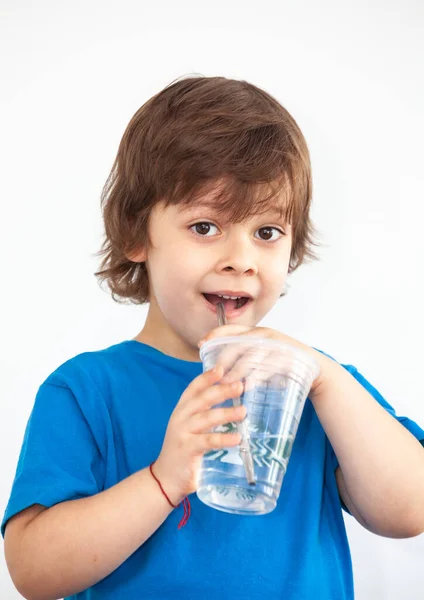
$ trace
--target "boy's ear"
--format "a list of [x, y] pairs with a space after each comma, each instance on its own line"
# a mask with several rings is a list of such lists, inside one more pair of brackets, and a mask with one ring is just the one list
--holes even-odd
[[126, 257], [129, 261], [137, 263], [141, 263], [146, 261], [147, 255], [145, 249], [138, 249], [132, 253], [126, 254]]

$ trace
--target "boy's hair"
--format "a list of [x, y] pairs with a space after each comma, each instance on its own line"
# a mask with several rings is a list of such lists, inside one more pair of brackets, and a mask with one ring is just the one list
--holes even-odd
[[127, 257], [134, 256], [138, 249], [149, 248], [148, 221], [152, 208], [161, 200], [165, 205], [194, 203], [207, 194], [212, 205], [233, 222], [240, 222], [271, 207], [281, 208], [282, 214], [292, 226], [293, 239], [289, 270], [294, 271], [304, 260], [317, 258], [312, 251], [314, 231], [309, 214], [312, 190], [311, 168], [308, 149], [303, 135], [294, 119], [272, 96], [248, 82], [218, 77], [196, 76], [177, 80], [147, 101], [132, 117], [121, 140], [116, 158], [101, 195], [105, 233], [102, 249], [97, 254], [104, 257], [99, 271], [94, 274], [102, 281], [106, 281], [116, 302], [128, 300], [138, 305], [149, 301], [149, 284], [146, 266], [143, 262], [134, 262]]

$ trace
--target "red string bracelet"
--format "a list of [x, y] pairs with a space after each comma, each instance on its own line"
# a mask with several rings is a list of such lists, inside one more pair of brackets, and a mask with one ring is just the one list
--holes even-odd
[[[188, 498], [185, 497], [182, 502], [184, 509], [184, 514], [178, 526], [178, 530], [185, 526], [191, 514], [191, 506]], [[149, 465], [149, 469], [151, 474], [159, 486], [163, 495], [164, 495], [171, 507], [176, 508], [181, 505], [175, 505], [173, 504], [164, 490], [159, 480], [155, 475], [152, 468], [155, 461]]]

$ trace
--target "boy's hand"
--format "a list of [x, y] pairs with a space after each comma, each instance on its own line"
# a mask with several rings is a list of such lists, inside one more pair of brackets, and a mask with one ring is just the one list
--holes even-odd
[[164, 488], [172, 503], [177, 505], [189, 494], [197, 490], [199, 469], [203, 454], [211, 450], [237, 446], [241, 440], [239, 433], [212, 433], [211, 428], [231, 422], [242, 421], [247, 414], [244, 406], [224, 408], [212, 408], [228, 399], [241, 394], [243, 387], [241, 382], [220, 384], [224, 369], [220, 365], [217, 368], [206, 372], [195, 378], [186, 389], [173, 412], [169, 421], [161, 452], [154, 466], [154, 471]]
[[[222, 378], [222, 382], [230, 382], [240, 380], [248, 375], [251, 370], [251, 364], [255, 363], [255, 369], [260, 370], [260, 364], [266, 360], [267, 367], [274, 365], [278, 371], [279, 357], [271, 350], [259, 348], [249, 349], [243, 344], [243, 337], [256, 337], [269, 339], [294, 346], [305, 352], [318, 363], [321, 372], [311, 385], [311, 395], [320, 387], [333, 361], [310, 347], [274, 329], [262, 327], [253, 327], [229, 324], [211, 330], [198, 344], [199, 348], [207, 341], [221, 337], [240, 336], [240, 346], [231, 346], [221, 352], [218, 359], [219, 363], [224, 367], [225, 376]], [[272, 369], [268, 369], [260, 374], [265, 379], [273, 376]]]

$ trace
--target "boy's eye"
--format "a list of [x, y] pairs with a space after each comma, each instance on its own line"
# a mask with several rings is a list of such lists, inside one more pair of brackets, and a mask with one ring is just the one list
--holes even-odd
[[[259, 239], [263, 241], [269, 241], [274, 242], [281, 238], [284, 234], [282, 231], [275, 227], [263, 227], [258, 229], [254, 236], [258, 238], [257, 234], [259, 233]], [[218, 230], [217, 226], [216, 226], [209, 222], [200, 222], [193, 225], [189, 228], [196, 235], [202, 237], [210, 237], [217, 234], [214, 230]]]
[[[284, 234], [283, 232], [275, 227], [263, 227], [256, 231], [256, 233], [261, 233], [260, 239], [264, 241], [276, 241], [281, 238]], [[273, 234], [277, 234], [273, 236]]]
[[201, 222], [193, 225], [190, 228], [193, 232], [194, 233], [200, 236], [205, 237], [210, 237], [207, 235], [211, 232], [211, 228], [217, 229], [217, 227], [211, 223], [207, 222]]

